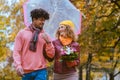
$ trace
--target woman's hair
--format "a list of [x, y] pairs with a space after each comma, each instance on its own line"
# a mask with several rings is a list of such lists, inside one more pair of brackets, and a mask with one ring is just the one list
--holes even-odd
[[[66, 36], [67, 37], [74, 39], [72, 40], [75, 41], [76, 41], [76, 37], [74, 32], [73, 29], [70, 28], [70, 26], [65, 25], [66, 29], [65, 28]], [[60, 35], [59, 28], [58, 28], [56, 32], [56, 38], [58, 39]]]
[[40, 8], [39, 9], [35, 9], [31, 11], [31, 17], [33, 21], [33, 18], [37, 19], [40, 18], [44, 18], [46, 20], [50, 19], [49, 18], [49, 13], [46, 11]]

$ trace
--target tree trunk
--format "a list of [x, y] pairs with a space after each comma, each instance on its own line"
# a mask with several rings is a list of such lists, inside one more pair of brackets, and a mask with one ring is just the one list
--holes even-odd
[[109, 75], [110, 79], [108, 80], [114, 80], [114, 73], [110, 73]]
[[79, 80], [83, 80], [82, 76], [83, 72], [83, 67], [81, 65], [79, 68]]
[[90, 70], [91, 65], [89, 63], [86, 67], [86, 80], [90, 80], [90, 76], [91, 68]]
[[88, 56], [88, 61], [86, 67], [86, 80], [90, 80], [90, 77], [91, 67], [92, 55], [90, 52]]

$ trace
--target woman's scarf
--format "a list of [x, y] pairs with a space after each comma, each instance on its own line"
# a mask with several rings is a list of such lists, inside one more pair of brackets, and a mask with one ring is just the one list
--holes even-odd
[[33, 51], [34, 53], [36, 50], [36, 44], [38, 40], [38, 36], [40, 32], [42, 29], [43, 28], [39, 29], [41, 28], [36, 28], [35, 26], [31, 24], [29, 27], [32, 32], [33, 32], [33, 36], [30, 42], [29, 50]]

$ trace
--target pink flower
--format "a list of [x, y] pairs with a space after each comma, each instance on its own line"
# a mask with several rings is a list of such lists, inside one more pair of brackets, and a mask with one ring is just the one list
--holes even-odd
[[65, 46], [61, 48], [61, 60], [72, 61], [78, 58], [77, 50], [74, 48], [67, 46]]

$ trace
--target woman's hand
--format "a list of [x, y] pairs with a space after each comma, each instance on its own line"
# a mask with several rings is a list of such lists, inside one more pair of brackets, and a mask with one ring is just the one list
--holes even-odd
[[74, 61], [66, 61], [67, 67], [73, 67], [77, 65], [77, 63], [74, 59]]

